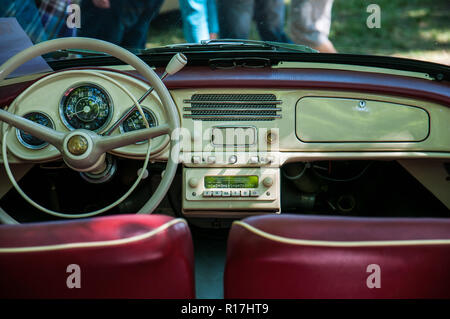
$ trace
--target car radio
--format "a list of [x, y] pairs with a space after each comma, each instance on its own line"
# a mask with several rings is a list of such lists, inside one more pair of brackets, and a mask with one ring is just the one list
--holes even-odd
[[186, 215], [191, 211], [202, 211], [206, 210], [211, 211], [229, 210], [240, 211], [266, 211], [279, 212], [279, 190], [280, 186], [279, 181], [279, 168], [185, 168], [183, 170], [183, 210]]

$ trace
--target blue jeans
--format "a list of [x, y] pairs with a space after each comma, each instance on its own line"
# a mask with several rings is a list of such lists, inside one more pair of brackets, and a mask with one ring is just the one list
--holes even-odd
[[218, 26], [217, 10], [215, 0], [179, 0], [183, 26], [183, 30], [185, 38], [188, 43], [197, 43], [203, 40], [208, 40], [211, 33], [219, 33]]
[[284, 0], [217, 0], [220, 31], [220, 36], [223, 40], [227, 38], [234, 39], [248, 39], [249, 37], [251, 23], [253, 18], [255, 20], [261, 39], [265, 41], [286, 42], [291, 42], [284, 31], [285, 13], [285, 9]]
[[96, 38], [111, 42], [127, 48], [145, 48], [149, 26], [152, 19], [157, 15], [162, 4], [163, 0], [117, 0], [111, 1], [111, 8], [107, 9], [98, 8], [92, 4], [92, 0], [83, 0], [81, 4], [81, 28], [78, 33], [79, 36]]

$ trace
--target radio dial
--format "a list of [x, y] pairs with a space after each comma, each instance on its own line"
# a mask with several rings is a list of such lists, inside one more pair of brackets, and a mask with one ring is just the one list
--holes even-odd
[[194, 177], [191, 177], [188, 181], [189, 186], [192, 188], [196, 188], [199, 184], [199, 179]]
[[270, 177], [265, 177], [262, 182], [264, 186], [268, 188], [272, 186], [273, 184], [273, 179]]

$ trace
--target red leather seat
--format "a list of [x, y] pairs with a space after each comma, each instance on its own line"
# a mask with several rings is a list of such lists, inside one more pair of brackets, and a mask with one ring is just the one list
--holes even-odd
[[227, 257], [224, 282], [225, 290], [225, 298], [450, 298], [450, 219], [384, 219], [317, 217], [293, 215], [251, 217], [233, 224], [228, 240]]
[[[194, 262], [192, 241], [190, 231], [184, 220], [160, 215], [124, 215], [72, 221], [0, 226], [0, 298], [195, 298], [194, 279]], [[73, 286], [79, 283], [80, 288]]]

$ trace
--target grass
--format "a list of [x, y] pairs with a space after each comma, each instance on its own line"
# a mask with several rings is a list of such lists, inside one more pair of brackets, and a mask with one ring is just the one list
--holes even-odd
[[[398, 56], [432, 61], [444, 64], [450, 65], [450, 2], [446, 0], [338, 0], [334, 1], [330, 39], [340, 53], [355, 53]], [[178, 11], [159, 16], [152, 24], [150, 29], [147, 47], [154, 47], [169, 44], [185, 42], [183, 35], [180, 15]], [[365, 10], [370, 3], [377, 3], [381, 9], [381, 28], [369, 29], [366, 24], [366, 20], [370, 14]], [[255, 27], [253, 24], [250, 39], [260, 39]], [[287, 13], [286, 32], [289, 33], [289, 15]], [[289, 13], [290, 0], [286, 0], [287, 9]]]
[[179, 11], [173, 11], [159, 16], [153, 21], [152, 21], [148, 35], [148, 38], [146, 46], [148, 48], [162, 46], [170, 44], [182, 43], [186, 42], [183, 34], [182, 27], [181, 16]]
[[450, 23], [449, 19], [450, 3], [446, 0], [378, 0], [374, 2], [381, 7], [381, 28], [368, 29], [366, 25], [366, 20], [370, 13], [365, 12], [367, 7], [374, 0], [349, 0], [341, 1], [337, 0], [333, 8], [333, 19], [330, 38], [335, 44], [338, 51], [349, 53], [359, 53], [402, 56], [437, 61], [441, 63], [450, 64]]

